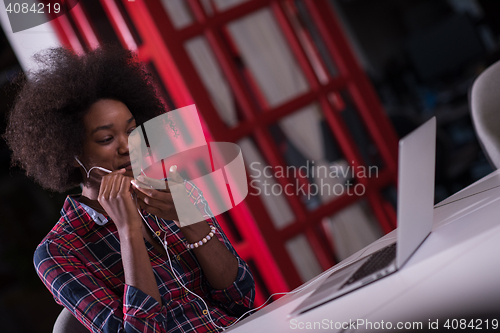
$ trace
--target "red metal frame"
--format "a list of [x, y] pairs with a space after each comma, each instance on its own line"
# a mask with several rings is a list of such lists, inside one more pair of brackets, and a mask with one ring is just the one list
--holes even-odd
[[[358, 64], [330, 6], [326, 0], [304, 1], [308, 12], [315, 24], [328, 51], [338, 70], [338, 76], [332, 77], [328, 72], [308, 32], [298, 26], [293, 16], [298, 10], [291, 0], [252, 0], [220, 12], [211, 1], [213, 15], [207, 16], [199, 0], [187, 0], [195, 21], [183, 29], [176, 30], [159, 0], [99, 0], [123, 46], [136, 51], [142, 61], [154, 63], [163, 84], [177, 108], [195, 103], [203, 118], [204, 132], [207, 140], [235, 142], [245, 137], [252, 136], [267, 162], [272, 167], [285, 166], [285, 162], [269, 131], [270, 126], [299, 109], [312, 103], [318, 104], [345, 157], [354, 167], [363, 165], [363, 160], [335, 104], [329, 98], [330, 94], [343, 90], [349, 93], [369, 134], [380, 153], [384, 166], [376, 179], [361, 178], [357, 181], [365, 186], [366, 194], [362, 198], [344, 195], [309, 212], [298, 196], [286, 197], [295, 216], [295, 221], [281, 230], [275, 228], [260, 198], [251, 195], [229, 213], [243, 241], [233, 244], [244, 259], [253, 261], [268, 290], [272, 292], [286, 291], [303, 283], [284, 246], [286, 241], [300, 234], [305, 234], [322, 269], [330, 268], [335, 262], [331, 241], [323, 234], [322, 219], [333, 214], [363, 198], [367, 200], [385, 233], [395, 228], [395, 214], [393, 208], [381, 197], [380, 190], [396, 182], [397, 156], [397, 138], [367, 78]], [[226, 28], [227, 24], [262, 8], [269, 8], [307, 81], [309, 90], [276, 107], [269, 106], [249, 69], [239, 70], [232, 59], [239, 53]], [[243, 119], [234, 128], [228, 128], [220, 118], [206, 89], [184, 47], [186, 40], [203, 35], [212, 50], [242, 112]], [[77, 36], [82, 36], [87, 48], [94, 48], [99, 42], [83, 9], [77, 6], [70, 14], [78, 30], [74, 31], [64, 16], [52, 21], [55, 29], [62, 43], [80, 52], [84, 49]], [[138, 48], [115, 2], [121, 1], [144, 43]], [[328, 78], [328, 82], [319, 79], [311, 60], [311, 56]], [[283, 186], [294, 183], [296, 179], [278, 178], [277, 182]], [[258, 289], [257, 303], [264, 301], [264, 294]], [[300, 184], [308, 184], [307, 178], [299, 178]], [[224, 228], [225, 220], [222, 216], [219, 219]]]
[[120, 12], [120, 11], [115, 1], [111, 0], [99, 0], [104, 10], [110, 21], [115, 32], [123, 46], [128, 49], [136, 51], [138, 47], [136, 42]]
[[[132, 20], [151, 23], [136, 25], [143, 40], [143, 46], [136, 50], [140, 59], [147, 62], [152, 61], [160, 73], [163, 83], [171, 94], [174, 101], [177, 105], [185, 105], [193, 103], [188, 90], [184, 85], [174, 64], [164, 60], [169, 58], [168, 52], [159, 39], [156, 28], [151, 30], [154, 26], [153, 22], [143, 4], [138, 1], [132, 4], [134, 8], [129, 10]], [[280, 272], [264, 240], [255, 224], [247, 223], [253, 219], [248, 208], [240, 204], [230, 212], [233, 219], [244, 241], [236, 243], [233, 241], [236, 250], [246, 260], [250, 259], [254, 262], [268, 289], [272, 292], [287, 290], [288, 286]], [[78, 22], [78, 31], [74, 31], [67, 21], [68, 17], [62, 16], [51, 21], [62, 44], [73, 49], [78, 52], [83, 52], [83, 48], [76, 34], [80, 34], [87, 43], [86, 47], [95, 47], [96, 37], [82, 10], [80, 9], [70, 14], [73, 19]], [[113, 0], [101, 0], [102, 5], [119, 39], [125, 47], [133, 48], [135, 43], [130, 32]], [[256, 304], [262, 304], [267, 297], [261, 290], [257, 290], [256, 297]], [[224, 229], [226, 222], [223, 218], [219, 217], [219, 222]], [[260, 248], [259, 252], [255, 254], [254, 248]], [[230, 233], [227, 237], [234, 238]], [[188, 126], [190, 121], [185, 121]], [[130, 6], [126, 2], [124, 6]]]
[[[340, 71], [340, 77], [331, 80], [329, 84], [322, 85], [317, 78], [307, 56], [283, 10], [281, 1], [251, 1], [207, 18], [198, 0], [188, 0], [197, 22], [186, 28], [177, 31], [170, 22], [168, 16], [157, 1], [148, 2], [148, 7], [159, 27], [166, 43], [180, 71], [189, 82], [190, 89], [198, 105], [204, 105], [202, 112], [211, 122], [206, 121], [215, 138], [220, 141], [235, 141], [252, 133], [268, 163], [273, 167], [285, 165], [268, 131], [268, 127], [283, 117], [314, 101], [319, 101], [326, 118], [346, 157], [355, 166], [362, 166], [360, 155], [340, 116], [333, 108], [327, 97], [328, 92], [343, 88], [349, 91], [375, 143], [379, 148], [387, 170], [379, 181], [370, 183], [365, 179], [358, 180], [373, 192], [381, 188], [376, 185], [384, 186], [395, 181], [390, 175], [395, 168], [395, 147], [397, 140], [388, 121], [358, 65], [353, 62], [354, 57], [340, 33], [325, 32], [325, 15], [320, 13], [320, 9], [325, 11], [325, 1], [310, 1], [306, 2], [313, 18], [320, 21], [318, 28], [323, 37]], [[230, 56], [231, 52], [223, 43], [220, 36], [226, 24], [254, 11], [268, 6], [271, 8], [283, 33], [291, 48], [311, 87], [309, 92], [272, 110], [266, 105], [256, 105], [252, 95], [260, 96], [258, 92], [253, 94], [245, 90], [245, 84]], [[187, 40], [198, 35], [205, 36], [218, 60], [239, 104], [242, 108], [246, 118], [236, 128], [230, 129], [222, 123], [212, 105], [205, 105], [210, 99], [185, 50], [180, 46]], [[286, 240], [302, 232], [306, 234], [322, 267], [327, 268], [333, 264], [328, 247], [313, 229], [323, 215], [321, 209], [313, 213], [307, 212], [304, 206], [296, 196], [287, 197], [297, 219], [292, 225], [280, 231], [274, 230], [268, 220], [259, 223], [265, 237], [274, 242], [279, 241], [282, 247]], [[392, 230], [393, 223], [384, 210], [378, 209], [383, 203], [379, 196], [366, 194], [385, 232]], [[345, 197], [344, 202], [337, 200], [328, 205], [333, 213], [345, 207], [346, 202], [353, 202]], [[335, 25], [335, 29], [339, 30], [330, 8], [328, 8], [328, 26]], [[280, 261], [290, 263], [285, 252], [280, 254], [273, 248], [273, 253]], [[281, 178], [277, 180], [283, 187], [293, 180]], [[256, 113], [257, 108], [265, 111], [261, 113]], [[294, 278], [289, 278], [293, 286], [295, 283]]]
[[90, 49], [94, 49], [99, 45], [99, 41], [88, 20], [87, 17], [82, 8], [82, 4], [79, 2], [67, 13], [71, 16], [76, 25], [79, 30], [80, 35], [83, 36], [87, 46]]

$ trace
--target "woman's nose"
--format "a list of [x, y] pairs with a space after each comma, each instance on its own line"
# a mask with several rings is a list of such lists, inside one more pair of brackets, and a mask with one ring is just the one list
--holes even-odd
[[123, 136], [125, 137], [121, 137], [120, 140], [118, 149], [118, 153], [122, 155], [127, 155], [129, 154], [128, 137], [129, 136]]

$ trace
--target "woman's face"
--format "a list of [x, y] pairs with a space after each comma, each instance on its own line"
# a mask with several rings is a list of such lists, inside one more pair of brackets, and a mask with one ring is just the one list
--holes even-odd
[[[87, 113], [84, 117], [84, 123], [86, 136], [83, 149], [83, 155], [80, 159], [88, 170], [94, 166], [102, 167], [113, 171], [125, 168], [127, 176], [133, 177], [132, 169], [130, 163], [128, 143], [128, 136], [136, 127], [135, 119], [125, 104], [119, 101], [108, 99], [102, 99], [92, 105]], [[89, 176], [93, 177], [92, 173], [102, 174], [104, 172], [94, 169]]]

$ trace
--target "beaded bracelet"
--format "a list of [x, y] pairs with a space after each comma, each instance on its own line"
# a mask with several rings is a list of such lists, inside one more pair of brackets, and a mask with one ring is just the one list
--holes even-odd
[[210, 231], [208, 235], [201, 240], [192, 244], [186, 244], [186, 246], [188, 249], [192, 249], [197, 248], [208, 242], [210, 239], [214, 237], [214, 234], [216, 230], [216, 228], [212, 226], [210, 226], [211, 231]]

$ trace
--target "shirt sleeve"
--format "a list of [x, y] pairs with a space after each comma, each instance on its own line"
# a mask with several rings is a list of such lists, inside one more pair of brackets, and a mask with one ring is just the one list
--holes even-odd
[[235, 281], [228, 287], [224, 289], [215, 289], [211, 287], [208, 281], [206, 283], [212, 299], [226, 309], [231, 314], [238, 317], [250, 310], [253, 306], [255, 295], [255, 285], [252, 274], [251, 274], [247, 264], [237, 254], [236, 256], [238, 263], [238, 272]]
[[217, 230], [215, 234], [219, 241], [225, 244], [226, 248], [235, 256], [238, 262], [238, 270], [236, 279], [230, 286], [224, 289], [215, 289], [211, 287], [207, 280], [205, 283], [209, 291], [211, 298], [230, 313], [235, 316], [240, 316], [253, 307], [255, 295], [255, 283], [251, 272], [247, 263], [239, 256], [226, 236], [212, 213], [208, 204], [204, 198], [202, 191], [189, 181], [185, 181], [186, 189], [192, 202], [202, 214], [209, 225], [214, 226]]
[[119, 332], [165, 332], [164, 325], [166, 311], [165, 307], [160, 305], [155, 299], [136, 288], [124, 284], [124, 291], [121, 295], [110, 289], [100, 280], [95, 278], [82, 262], [67, 248], [50, 240], [46, 240], [35, 250], [34, 262], [37, 273], [58, 304], [65, 306], [76, 318], [92, 332], [114, 333]]

